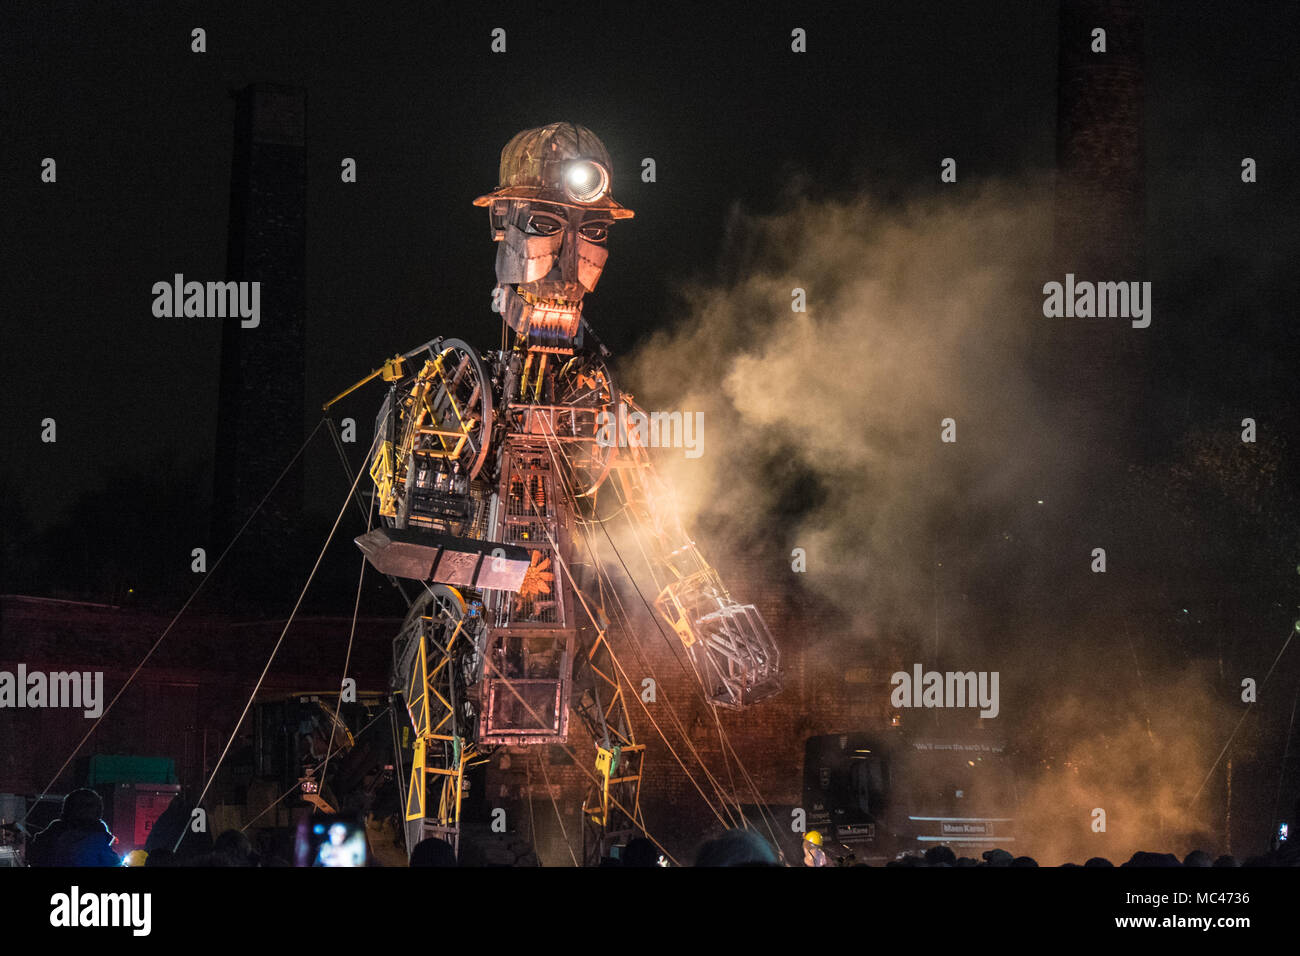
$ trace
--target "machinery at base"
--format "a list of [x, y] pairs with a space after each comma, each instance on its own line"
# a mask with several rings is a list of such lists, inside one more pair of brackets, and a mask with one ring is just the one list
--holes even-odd
[[[297, 783], [296, 796], [319, 812], [329, 814], [345, 811], [365, 814], [382, 808], [386, 789], [392, 784], [393, 759], [384, 694], [359, 692], [354, 700], [339, 704], [336, 693], [304, 691], [285, 696], [271, 696], [257, 701], [254, 708], [251, 773], [261, 789], [268, 786], [278, 794]], [[279, 813], [265, 815], [256, 822], [264, 826], [291, 824], [279, 816], [299, 805], [295, 802], [284, 803]], [[256, 800], [250, 800], [249, 820], [265, 806], [254, 807], [265, 795], [259, 792]]]
[[905, 736], [895, 732], [888, 734], [856, 733], [813, 736], [806, 741], [803, 788], [807, 830], [819, 830], [831, 861], [884, 862], [906, 854], [921, 854], [934, 845], [949, 845], [957, 855], [978, 858], [984, 850], [995, 848], [1014, 849], [1016, 808], [1015, 778], [1001, 743], [972, 736]]

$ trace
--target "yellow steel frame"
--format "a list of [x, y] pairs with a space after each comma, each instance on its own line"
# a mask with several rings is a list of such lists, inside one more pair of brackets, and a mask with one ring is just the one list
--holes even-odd
[[[597, 742], [596, 769], [600, 786], [595, 800], [584, 801], [583, 812], [595, 823], [603, 827], [608, 826], [611, 803], [610, 788], [626, 785], [631, 792], [631, 800], [617, 800], [636, 826], [641, 824], [640, 804], [641, 760], [645, 747], [634, 742], [630, 723], [626, 723], [627, 732], [620, 731], [618, 717], [628, 717], [622, 684], [614, 673], [607, 673], [598, 663], [598, 656], [603, 649], [604, 657], [612, 659], [612, 650], [609, 646], [605, 630], [600, 629], [588, 653], [588, 662], [592, 672], [601, 678], [609, 692], [609, 698], [601, 716], [603, 725], [608, 732], [612, 746], [607, 748]], [[621, 776], [614, 776], [623, 767], [635, 768]]]
[[[596, 770], [600, 780], [599, 803], [595, 806], [584, 805], [584, 811], [592, 821], [603, 827], [608, 826], [611, 802], [610, 797], [610, 788], [629, 784], [632, 795], [631, 802], [617, 801], [628, 813], [635, 825], [640, 826], [642, 822], [639, 800], [641, 776], [640, 759], [645, 749], [645, 745], [627, 745], [608, 749], [597, 746]], [[635, 772], [619, 776], [613, 776], [622, 765], [635, 763]]]
[[[485, 761], [471, 742], [458, 735], [441, 732], [455, 715], [453, 705], [437, 688], [437, 679], [441, 673], [452, 666], [452, 652], [463, 633], [463, 622], [459, 621], [434, 667], [430, 670], [427, 638], [422, 635], [419, 641], [417, 659], [407, 691], [408, 708], [416, 736], [404, 818], [409, 822], [428, 818], [427, 775], [433, 775], [442, 779], [435, 822], [440, 826], [454, 828], [459, 826], [464, 786], [464, 775], [467, 769]], [[439, 751], [436, 764], [430, 762], [431, 746], [450, 743], [453, 757], [449, 762]], [[434, 724], [434, 698], [440, 715]], [[423, 620], [431, 622], [435, 619], [427, 615]]]
[[[455, 460], [461, 455], [478, 420], [460, 408], [446, 378], [445, 352], [426, 362], [403, 402], [407, 406], [405, 426], [397, 449], [388, 441], [381, 442], [369, 470], [379, 496], [379, 514], [388, 517], [396, 517], [398, 490], [404, 485], [407, 467], [413, 453]], [[444, 428], [442, 422], [435, 422], [435, 427], [425, 426], [425, 421], [435, 416], [429, 399], [436, 380], [446, 392], [448, 402], [456, 421], [456, 428]], [[431, 436], [437, 438], [441, 448], [419, 448], [419, 438]]]

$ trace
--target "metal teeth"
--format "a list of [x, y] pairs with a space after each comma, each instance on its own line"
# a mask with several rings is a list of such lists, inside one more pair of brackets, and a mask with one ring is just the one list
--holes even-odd
[[571, 300], [560, 298], [543, 298], [521, 290], [520, 293], [525, 301], [537, 308], [549, 311], [566, 312], [573, 312], [577, 307], [577, 303]]

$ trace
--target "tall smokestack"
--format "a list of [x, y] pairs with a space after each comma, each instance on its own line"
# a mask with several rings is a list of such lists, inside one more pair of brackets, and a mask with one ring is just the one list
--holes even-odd
[[[1087, 257], [1086, 267], [1103, 270], [1142, 268], [1145, 191], [1143, 119], [1143, 20], [1139, 3], [1132, 0], [1061, 0], [1059, 23], [1057, 179], [1057, 244], [1068, 260]], [[1104, 41], [1104, 52], [1094, 51]]]
[[[1131, 282], [1145, 279], [1144, 232], [1145, 217], [1143, 75], [1143, 19], [1140, 0], [1060, 0], [1059, 31], [1055, 273], [1051, 278], [1063, 283], [1067, 273], [1090, 282]], [[1151, 330], [1134, 328], [1126, 318], [1069, 318], [1044, 318], [1046, 379], [1063, 399], [1064, 428], [1082, 442], [1097, 436], [1129, 436], [1132, 408], [1140, 406], [1143, 350]], [[1161, 321], [1159, 290], [1154, 290], [1153, 322]]]
[[[260, 283], [260, 324], [244, 329], [238, 320], [227, 320], [223, 338], [213, 498], [213, 549], [224, 548], [269, 489], [303, 440], [304, 386], [306, 162], [305, 149], [305, 89], [270, 84], [253, 84], [233, 94], [236, 102], [227, 265], [228, 280]], [[300, 464], [286, 477], [228, 559], [222, 575], [243, 602], [261, 604], [281, 589], [272, 570], [283, 567], [303, 510], [303, 478]]]

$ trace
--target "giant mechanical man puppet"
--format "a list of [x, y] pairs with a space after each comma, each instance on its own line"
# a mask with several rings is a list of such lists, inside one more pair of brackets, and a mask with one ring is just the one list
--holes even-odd
[[570, 123], [557, 123], [517, 133], [501, 151], [499, 187], [473, 201], [486, 210], [497, 249], [493, 306], [504, 318], [502, 348], [485, 353], [456, 338], [437, 338], [372, 372], [389, 384], [378, 418], [370, 468], [381, 526], [356, 540], [376, 569], [421, 589], [395, 641], [391, 690], [401, 697], [410, 719], [405, 815], [407, 848], [431, 835], [458, 842], [465, 771], [500, 745], [562, 744], [569, 740], [572, 713], [595, 744], [591, 789], [583, 807], [589, 863], [642, 828], [640, 797], [643, 746], [635, 738], [623, 689], [637, 692], [609, 640], [631, 625], [603, 568], [615, 519], [653, 577], [654, 609], [684, 646], [705, 694], [714, 707], [740, 708], [779, 690], [779, 652], [758, 610], [735, 601], [679, 523], [668, 491], [636, 433], [611, 442], [597, 423], [640, 410], [616, 388], [601, 346], [583, 315], [584, 297], [595, 289], [606, 262], [611, 225], [634, 214], [611, 198], [611, 162], [604, 146], [590, 130]]

